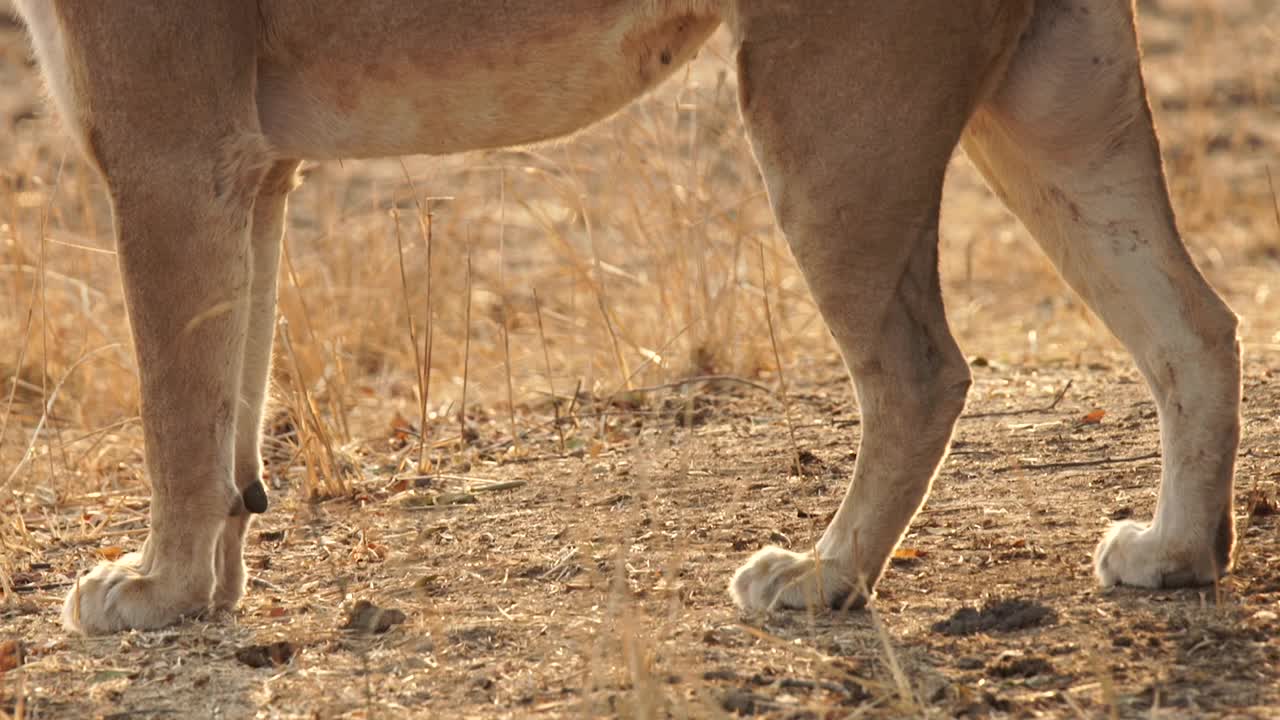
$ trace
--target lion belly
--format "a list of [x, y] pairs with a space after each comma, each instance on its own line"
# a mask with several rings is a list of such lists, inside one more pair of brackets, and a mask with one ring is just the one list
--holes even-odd
[[320, 159], [425, 153], [436, 154], [530, 143], [566, 135], [611, 114], [671, 74], [694, 53], [721, 22], [716, 14], [692, 3], [579, 0], [515, 3], [452, 0], [414, 5], [403, 3], [275, 0], [267, 5], [257, 99], [263, 130], [274, 150], [282, 155]]

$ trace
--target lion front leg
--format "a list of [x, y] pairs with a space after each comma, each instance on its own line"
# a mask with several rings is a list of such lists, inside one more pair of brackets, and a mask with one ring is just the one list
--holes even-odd
[[97, 568], [80, 581], [68, 596], [63, 620], [68, 627], [92, 634], [131, 628], [157, 628], [208, 606], [215, 587], [215, 550], [230, 514], [246, 512], [233, 480], [237, 392], [245, 328], [249, 266], [247, 251], [248, 208], [223, 205], [205, 188], [209, 202], [200, 206], [184, 193], [200, 194], [197, 179], [155, 176], [155, 182], [113, 183], [107, 170], [119, 234], [118, 251], [137, 354], [147, 467], [152, 489], [150, 534], [141, 553]]
[[[858, 607], [869, 597], [893, 550], [925, 498], [971, 384], [969, 369], [946, 323], [937, 269], [938, 219], [944, 173], [987, 73], [1007, 53], [1025, 18], [1010, 15], [985, 26], [960, 20], [974, 10], [927, 2], [825, 6], [821, 15], [779, 4], [741, 18], [739, 64], [742, 113], [780, 225], [852, 375], [863, 420], [863, 433], [851, 485], [831, 524], [811, 552], [797, 553], [771, 547], [759, 551], [736, 572], [728, 589], [739, 606], [750, 611], [811, 606]], [[916, 38], [951, 37], [955, 41], [938, 47]], [[913, 68], [910, 83], [900, 76], [903, 67]]]
[[[98, 567], [79, 581], [66, 599], [63, 623], [88, 635], [125, 629], [161, 627], [208, 606], [215, 588], [215, 551], [229, 516], [246, 512], [233, 480], [237, 393], [246, 319], [248, 276], [248, 204], [216, 198], [212, 187], [201, 187], [199, 175], [179, 177], [154, 167], [145, 180], [117, 181], [111, 159], [103, 163], [111, 192], [119, 236], [118, 251], [138, 360], [147, 469], [152, 489], [150, 534], [142, 552]], [[207, 170], [216, 173], [212, 159]]]
[[254, 513], [265, 512], [267, 503], [266, 490], [262, 482], [261, 437], [264, 407], [266, 403], [276, 314], [277, 280], [288, 193], [295, 187], [298, 160], [283, 160], [275, 163], [263, 180], [254, 203], [251, 237], [253, 262], [246, 337], [236, 424], [235, 455], [235, 486], [244, 498], [244, 513], [238, 512], [229, 517], [221, 537], [215, 564], [217, 579], [213, 600], [215, 608], [232, 609], [244, 594], [246, 575], [243, 559], [243, 545]]
[[[170, 12], [156, 13], [145, 4], [62, 3], [58, 9], [68, 61], [78, 82], [67, 122], [79, 132], [110, 193], [117, 237], [117, 251], [138, 364], [146, 463], [152, 492], [150, 533], [141, 552], [95, 568], [76, 583], [65, 601], [63, 621], [68, 628], [90, 634], [164, 626], [208, 607], [215, 589], [215, 552], [230, 514], [244, 510], [233, 476], [238, 397], [247, 325], [252, 262], [249, 232], [254, 199], [270, 160], [254, 111], [253, 74], [256, 11], [237, 3], [203, 3], [191, 1]], [[165, 73], [155, 73], [154, 56], [184, 58]]]

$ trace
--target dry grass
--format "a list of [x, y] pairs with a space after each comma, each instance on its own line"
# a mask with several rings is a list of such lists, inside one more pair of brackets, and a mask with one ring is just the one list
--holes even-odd
[[[783, 388], [784, 370], [812, 378], [835, 351], [773, 222], [736, 113], [733, 72], [721, 38], [672, 82], [602, 126], [555, 146], [442, 158], [312, 165], [290, 206], [274, 384], [279, 410], [267, 447], [278, 491], [313, 498], [384, 498], [431, 472], [458, 491], [482, 492], [474, 473], [549, 457], [606, 458], [617, 447], [690, 467], [670, 429], [656, 439], [632, 430], [633, 417], [665, 412], [661, 393], [711, 383]], [[72, 549], [87, 561], [134, 547], [144, 535], [145, 496], [134, 364], [101, 184], [39, 111], [38, 87], [15, 28], [3, 28], [0, 45], [0, 115], [13, 130], [0, 141], [0, 333], [9, 340], [0, 356], [0, 603], [51, 606], [62, 588], [15, 594], [14, 576], [46, 561], [49, 546]], [[1275, 2], [1160, 2], [1144, 23], [1150, 83], [1181, 224], [1197, 260], [1242, 316], [1247, 351], [1266, 357], [1280, 351], [1280, 315], [1274, 311], [1280, 222], [1267, 172], [1280, 175]], [[953, 325], [963, 346], [997, 364], [1083, 366], [1117, 349], [960, 158], [956, 158], [944, 208], [943, 276]], [[672, 667], [700, 667], [678, 586], [666, 587], [664, 616], [631, 601], [628, 551], [644, 524], [624, 515], [612, 537], [618, 554], [599, 563], [609, 588], [589, 627], [534, 617], [507, 617], [505, 638], [553, 625], [579, 640], [585, 687], [626, 689], [605, 699], [590, 692], [561, 709], [587, 714], [702, 716], [723, 705], [709, 695], [674, 693], [663, 675]], [[813, 681], [866, 690], [865, 713], [929, 714], [929, 700], [893, 648], [893, 632], [874, 619], [887, 669], [876, 681], [819, 651], [759, 633], [761, 643], [781, 643]], [[800, 463], [799, 443], [785, 394], [756, 394]], [[355, 544], [379, 562], [398, 541], [371, 529]], [[464, 631], [423, 620], [414, 632], [476, 644]], [[389, 678], [367, 667], [389, 662], [385, 645], [363, 649], [364, 677]], [[631, 474], [636, 496], [658, 492], [649, 467]], [[686, 553], [676, 548], [661, 577], [680, 578]], [[374, 716], [380, 689], [367, 686], [367, 706], [345, 712]], [[549, 575], [578, 564], [571, 555], [549, 560]], [[328, 516], [319, 506], [297, 505], [295, 514]], [[367, 587], [395, 594], [391, 584], [368, 579]], [[723, 577], [680, 581], [712, 584], [718, 593]], [[336, 532], [329, 517], [316, 532]]]

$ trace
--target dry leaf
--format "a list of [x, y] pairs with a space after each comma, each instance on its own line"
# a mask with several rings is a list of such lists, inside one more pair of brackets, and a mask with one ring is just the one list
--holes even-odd
[[389, 437], [393, 447], [398, 449], [403, 447], [412, 440], [412, 436], [416, 434], [417, 430], [413, 423], [397, 411], [393, 417], [389, 425], [390, 432]]
[[24, 658], [23, 648], [20, 642], [14, 640], [0, 641], [0, 674], [15, 669], [23, 664]]
[[917, 561], [925, 556], [926, 552], [915, 548], [905, 547], [900, 547], [895, 549], [892, 555], [892, 561], [896, 563], [908, 563]]
[[412, 430], [413, 426], [412, 422], [406, 418], [403, 414], [397, 411], [390, 422], [390, 428], [393, 434], [398, 435], [402, 434], [407, 430]]
[[105, 546], [107, 547], [98, 548], [96, 551], [98, 555], [109, 562], [118, 560], [124, 553], [123, 549], [118, 546]]

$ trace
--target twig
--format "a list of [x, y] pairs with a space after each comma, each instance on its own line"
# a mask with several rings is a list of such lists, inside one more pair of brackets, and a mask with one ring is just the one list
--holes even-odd
[[1280, 199], [1277, 195], [1273, 180], [1269, 164], [1266, 168], [1266, 173], [1268, 181], [1268, 186], [1272, 196], [1274, 213], [1277, 230], [1280, 231]]
[[[350, 490], [345, 477], [340, 476], [339, 467], [331, 438], [320, 417], [318, 410], [308, 389], [292, 342], [287, 318], [280, 317], [278, 321], [281, 344], [291, 363], [290, 374], [295, 386], [295, 424], [299, 429], [299, 455], [305, 457], [308, 477], [311, 481], [308, 489], [313, 497], [336, 497], [347, 494]], [[319, 442], [323, 451], [316, 458], [306, 450], [314, 440]], [[305, 434], [309, 424], [310, 435]]]
[[1005, 472], [1013, 470], [1042, 470], [1098, 466], [1103, 465], [1136, 462], [1160, 458], [1160, 452], [1151, 452], [1146, 454], [1113, 458], [1107, 457], [1091, 460], [1054, 462], [1048, 463], [1022, 464], [1013, 465], [997, 468], [995, 472]]
[[[419, 469], [424, 472], [427, 467], [427, 448], [425, 440], [431, 384], [434, 340], [433, 299], [433, 285], [432, 281], [433, 265], [433, 217], [428, 209], [420, 212], [421, 222], [425, 223], [424, 238], [426, 245], [426, 315], [424, 321], [424, 361], [421, 379], [422, 389], [420, 407], [420, 425], [423, 431], [423, 436], [419, 444]], [[427, 199], [428, 207], [431, 199]]]
[[430, 473], [426, 474], [417, 474], [397, 477], [396, 481], [437, 480], [466, 483], [479, 482], [490, 482], [486, 478], [482, 478], [477, 476], [471, 476], [441, 473]]
[[579, 377], [576, 384], [574, 393], [571, 398], [570, 404], [566, 412], [567, 415], [572, 416], [576, 407], [582, 388], [582, 378]]
[[565, 454], [565, 439], [563, 430], [560, 423], [559, 403], [555, 392], [553, 375], [549, 355], [540, 303], [536, 289], [532, 292], [535, 309], [535, 313], [541, 342], [553, 409], [555, 428], [558, 434], [560, 453]]
[[610, 392], [603, 396], [607, 398], [606, 404], [612, 404], [614, 398], [618, 395], [632, 390], [631, 381], [635, 378], [659, 357], [665, 354], [668, 349], [690, 329], [695, 321], [691, 321], [669, 338], [652, 354], [646, 357], [640, 364], [625, 377], [623, 383]]
[[2, 419], [0, 419], [0, 446], [3, 446], [4, 439], [8, 436], [7, 429], [14, 406], [18, 387], [20, 383], [22, 369], [25, 363], [30, 336], [34, 321], [37, 283], [33, 283], [31, 295], [26, 314], [27, 318], [13, 375], [10, 379], [10, 385], [6, 409]]
[[[661, 417], [669, 415], [668, 411], [656, 410], [624, 409], [609, 411], [587, 412], [563, 415], [557, 418], [540, 423], [521, 434], [521, 437], [527, 437], [533, 432], [545, 429], [550, 426], [568, 424], [575, 424], [579, 421], [589, 419], [601, 419], [611, 417]], [[513, 444], [512, 438], [506, 437], [476, 449], [476, 453], [483, 456]], [[412, 435], [415, 431], [397, 427], [397, 431]], [[516, 458], [503, 458], [504, 463], [516, 462]], [[557, 456], [548, 455], [543, 459], [552, 459]]]
[[628, 391], [629, 394], [640, 394], [678, 388], [693, 384], [709, 382], [731, 382], [745, 385], [770, 395], [777, 395], [775, 390], [761, 383], [737, 376], [720, 374], [713, 375], [699, 375], [672, 382], [656, 385], [638, 388]]
[[74, 371], [94, 356], [103, 351], [116, 348], [118, 344], [112, 343], [91, 350], [81, 355], [63, 374], [54, 385], [51, 393], [46, 395], [39, 421], [31, 434], [31, 439], [22, 456], [6, 478], [0, 485], [0, 489], [7, 488], [25, 465], [30, 459], [43, 427], [51, 416], [53, 406], [64, 385]]
[[[48, 218], [50, 209], [61, 187], [61, 179], [66, 160], [65, 152], [61, 159], [47, 203], [42, 206], [39, 224], [40, 254], [38, 263], [41, 312], [41, 342], [42, 346], [41, 371], [42, 392], [46, 388], [49, 377], [49, 321], [47, 303], [47, 276]], [[61, 424], [57, 422], [56, 416], [48, 416], [52, 408], [52, 403], [46, 405], [46, 414], [50, 426], [58, 440], [64, 468], [69, 467], [65, 444], [62, 437]], [[49, 465], [50, 478], [56, 480], [58, 476], [55, 464], [52, 440], [46, 440], [47, 458]]]
[[622, 416], [629, 417], [643, 416], [659, 417], [667, 415], [667, 411], [657, 410], [625, 409], [621, 410], [590, 412], [585, 412], [560, 418], [559, 422], [563, 423], [574, 422], [586, 419], [597, 419], [611, 417], [618, 417]]
[[769, 300], [769, 282], [764, 245], [762, 241], [759, 245], [761, 279], [762, 283], [761, 287], [768, 330], [775, 361], [777, 366], [779, 383], [778, 392], [782, 404], [784, 417], [789, 433], [795, 469], [797, 474], [803, 475], [803, 466], [791, 414], [784, 369], [778, 346], [772, 312]]
[[414, 481], [444, 481], [464, 484], [472, 492], [491, 492], [514, 489], [525, 486], [528, 481], [522, 480], [503, 481], [473, 476], [439, 473], [427, 474], [403, 476], [396, 478], [397, 482]]
[[595, 270], [593, 282], [598, 308], [610, 338], [612, 350], [620, 373], [624, 381], [625, 387], [630, 388], [632, 374], [622, 352], [613, 321], [608, 310], [603, 265], [599, 253], [590, 215], [584, 201], [585, 194], [577, 197], [585, 231], [592, 251], [593, 265]]
[[504, 367], [506, 379], [509, 421], [514, 444], [518, 448], [519, 444], [516, 423], [510, 347], [509, 311], [505, 279], [505, 237], [506, 217], [505, 200], [506, 202], [505, 165], [500, 170], [499, 250], [498, 255], [498, 285], [501, 307], [501, 329], [504, 357]]
[[1014, 416], [1033, 413], [1051, 412], [1056, 408], [1072, 385], [1074, 380], [1069, 379], [1065, 385], [1057, 392], [1051, 402], [1045, 406], [1010, 410], [973, 413], [965, 413], [961, 415], [961, 419], [970, 419]]
[[[430, 211], [431, 200], [452, 201], [453, 196], [440, 196], [420, 198], [415, 184], [402, 159], [399, 164], [418, 211], [419, 227], [425, 243], [426, 259], [426, 270], [425, 283], [426, 305], [422, 346], [422, 361], [417, 367], [418, 372], [420, 423], [423, 430], [418, 447], [419, 453], [418, 464], [420, 472], [425, 472], [427, 467], [426, 455], [427, 451], [425, 440], [431, 382], [434, 323], [433, 319], [432, 264], [433, 254], [433, 217]], [[396, 216], [398, 250], [400, 242], [398, 220]], [[410, 333], [412, 342], [413, 329], [412, 316], [410, 316]], [[418, 358], [417, 345], [414, 341], [416, 363]], [[404, 273], [401, 267], [402, 281]]]
[[[395, 229], [395, 236], [402, 298], [406, 315], [408, 334], [418, 382], [419, 399], [423, 399], [424, 395], [421, 383], [423, 376], [423, 367], [417, 339], [415, 321], [410, 300], [404, 258], [404, 254], [399, 212], [393, 208], [391, 213]], [[423, 434], [420, 438], [419, 447], [423, 445], [422, 439], [425, 435], [425, 425], [423, 425]], [[420, 472], [424, 469], [420, 461]]]
[[528, 481], [520, 480], [514, 480], [510, 481], [501, 481], [495, 482], [489, 481], [484, 484], [473, 486], [467, 486], [471, 492], [494, 492], [517, 489], [526, 485]]
[[469, 375], [469, 356], [471, 340], [472, 290], [472, 251], [469, 234], [470, 229], [468, 225], [466, 243], [465, 314], [465, 325], [463, 371], [463, 379], [459, 411], [460, 449], [465, 448], [467, 439], [465, 409]]

